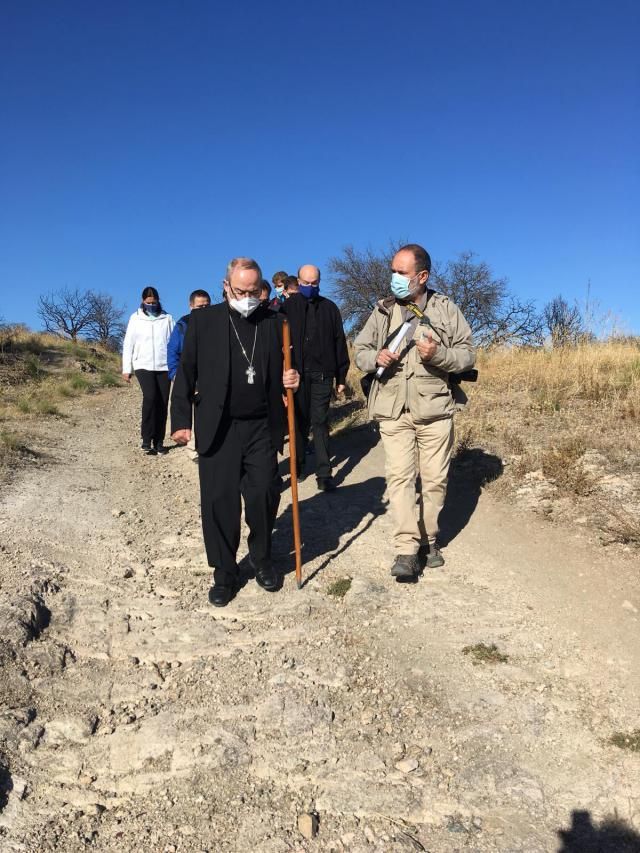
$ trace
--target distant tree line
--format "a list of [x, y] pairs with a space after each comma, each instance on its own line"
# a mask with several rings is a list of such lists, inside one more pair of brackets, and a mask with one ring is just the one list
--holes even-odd
[[[470, 325], [477, 345], [486, 347], [504, 344], [531, 346], [540, 346], [547, 340], [555, 346], [574, 344], [588, 337], [582, 312], [576, 303], [570, 305], [560, 294], [539, 310], [534, 300], [521, 300], [510, 292], [506, 278], [495, 278], [489, 265], [469, 250], [443, 265], [434, 263], [429, 280], [429, 287], [448, 296], [461, 310]], [[354, 335], [361, 329], [378, 301], [389, 295], [390, 262], [403, 241], [394, 241], [386, 252], [375, 252], [370, 249], [359, 251], [348, 245], [340, 255], [330, 259], [329, 266], [333, 279], [337, 303], [342, 313], [347, 328]]]
[[103, 346], [114, 351], [120, 348], [126, 329], [124, 307], [116, 305], [111, 296], [91, 290], [85, 290], [65, 288], [39, 297], [37, 313], [42, 321], [45, 331], [75, 341], [80, 338]]

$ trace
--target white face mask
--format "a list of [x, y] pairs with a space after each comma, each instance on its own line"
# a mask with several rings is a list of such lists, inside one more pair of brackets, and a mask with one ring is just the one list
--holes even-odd
[[229, 297], [228, 301], [230, 306], [242, 316], [246, 318], [260, 306], [261, 302], [258, 297], [245, 297], [239, 300]]

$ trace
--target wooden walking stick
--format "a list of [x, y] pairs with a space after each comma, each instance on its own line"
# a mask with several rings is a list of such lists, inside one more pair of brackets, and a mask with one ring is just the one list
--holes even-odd
[[[301, 538], [298, 496], [297, 462], [296, 441], [296, 433], [294, 403], [294, 389], [286, 389], [287, 401], [287, 411], [289, 438], [290, 462], [290, 474], [292, 497], [292, 511], [295, 557], [295, 569], [297, 588], [302, 589], [302, 571]], [[283, 317], [283, 345], [284, 365], [286, 370], [291, 370], [291, 343], [290, 328], [287, 319]]]

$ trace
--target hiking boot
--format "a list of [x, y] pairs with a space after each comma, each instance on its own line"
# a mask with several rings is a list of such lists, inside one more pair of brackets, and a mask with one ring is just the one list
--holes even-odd
[[168, 453], [168, 448], [166, 448], [162, 442], [155, 442], [154, 444], [155, 450], [157, 454], [164, 455]]
[[151, 448], [151, 443], [146, 441], [142, 441], [141, 448], [143, 452], [148, 452]]
[[436, 543], [430, 543], [425, 563], [426, 567], [431, 569], [443, 566], [445, 562], [441, 552]]
[[148, 447], [144, 448], [146, 454], [149, 455], [157, 455], [157, 450], [152, 446], [146, 446]]
[[397, 555], [390, 571], [392, 576], [398, 578], [405, 578], [418, 576], [419, 568], [417, 555]]

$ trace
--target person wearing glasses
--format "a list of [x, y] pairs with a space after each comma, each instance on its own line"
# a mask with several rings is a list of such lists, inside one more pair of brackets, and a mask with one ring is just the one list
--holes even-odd
[[238, 591], [239, 573], [236, 557], [240, 542], [242, 496], [249, 533], [248, 540], [249, 556], [258, 584], [269, 592], [274, 591], [280, 586], [280, 575], [271, 562], [271, 538], [280, 499], [280, 483], [276, 454], [283, 449], [286, 421], [283, 391], [288, 388], [296, 390], [299, 384], [298, 371], [284, 369], [280, 316], [261, 304], [262, 273], [257, 261], [239, 256], [229, 262], [224, 283], [225, 301], [193, 312], [186, 333], [180, 362], [174, 383], [171, 408], [172, 438], [179, 444], [186, 444], [191, 438], [194, 394], [197, 386], [194, 409], [199, 469], [203, 534], [208, 563], [213, 569], [213, 584], [209, 592], [209, 601], [216, 607], [226, 606]]

